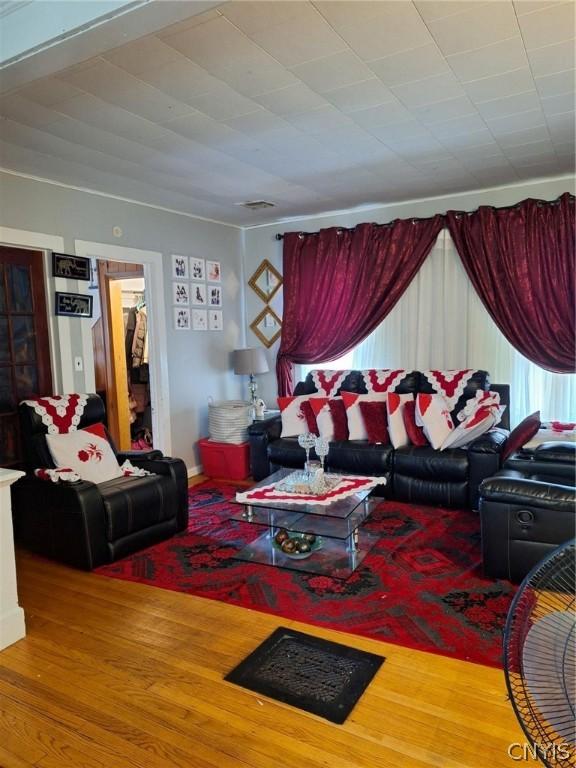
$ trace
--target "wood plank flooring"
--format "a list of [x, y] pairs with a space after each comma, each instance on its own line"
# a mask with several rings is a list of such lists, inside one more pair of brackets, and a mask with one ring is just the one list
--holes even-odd
[[[0, 767], [5, 768], [168, 768], [304, 768], [497, 768], [514, 764], [506, 754], [509, 743], [524, 741], [507, 698], [502, 671], [288, 621], [206, 599], [76, 571], [22, 552], [18, 556], [19, 599], [26, 612], [27, 638], [0, 652]], [[339, 726], [223, 682], [224, 675], [280, 624], [387, 656], [387, 660], [346, 722]]]
[[[26, 612], [27, 638], [0, 652], [0, 768], [233, 768], [501, 768], [514, 764], [506, 752], [510, 743], [525, 741], [507, 699], [502, 671], [286, 620], [205, 599], [85, 573], [18, 552], [19, 599]], [[278, 626], [286, 626], [386, 656], [386, 661], [345, 723], [339, 726], [224, 682], [222, 677]], [[205, 479], [200, 475], [189, 484], [193, 485]]]

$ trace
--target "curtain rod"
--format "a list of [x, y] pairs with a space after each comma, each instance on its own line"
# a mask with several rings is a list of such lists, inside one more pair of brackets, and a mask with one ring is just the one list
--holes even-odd
[[[562, 197], [566, 194], [573, 202], [576, 198], [570, 193], [565, 193], [552, 201], [540, 200], [536, 200], [537, 206], [550, 205], [556, 205], [560, 204]], [[496, 210], [511, 210], [520, 208], [523, 203], [527, 202], [527, 200], [508, 206], [479, 206], [485, 208], [492, 208]], [[299, 232], [298, 234], [302, 237], [320, 234], [317, 232]], [[353, 231], [356, 227], [337, 227], [338, 231]], [[408, 218], [408, 220], [417, 221], [422, 221], [434, 218], [434, 216], [431, 217], [417, 218]], [[274, 236], [276, 241], [280, 241], [284, 239], [284, 234], [278, 233]], [[391, 226], [397, 219], [390, 222], [382, 224], [375, 224], [380, 227]], [[464, 213], [470, 215], [476, 212], [479, 208], [466, 212], [462, 211], [457, 213]], [[444, 216], [446, 214], [435, 214]], [[529, 200], [534, 198], [527, 198]]]

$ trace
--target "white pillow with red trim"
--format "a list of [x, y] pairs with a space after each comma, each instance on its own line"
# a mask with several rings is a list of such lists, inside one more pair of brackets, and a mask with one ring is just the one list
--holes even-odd
[[495, 392], [478, 391], [475, 397], [468, 400], [464, 409], [459, 412], [458, 417], [464, 416], [464, 420], [448, 435], [440, 449], [464, 447], [481, 435], [487, 432], [500, 422], [505, 406], [501, 406], [499, 393]]
[[281, 438], [297, 436], [309, 432], [308, 424], [304, 414], [301, 409], [302, 403], [315, 398], [321, 398], [325, 399], [325, 396], [318, 394], [308, 394], [296, 396], [278, 397], [278, 404], [281, 412], [282, 424]]
[[414, 399], [414, 395], [410, 393], [401, 394], [393, 392], [387, 392], [387, 399], [388, 430], [391, 442], [394, 448], [400, 448], [411, 444], [406, 429], [403, 415], [403, 411], [405, 403]]
[[57, 468], [69, 468], [83, 480], [98, 484], [124, 475], [109, 442], [102, 424], [96, 424], [86, 428], [62, 434], [47, 434], [46, 439], [48, 447]]
[[345, 406], [348, 424], [349, 436], [349, 440], [368, 440], [368, 435], [363, 417], [359, 406], [360, 402], [386, 402], [387, 393], [381, 393], [359, 394], [341, 391], [341, 396]]
[[447, 402], [442, 395], [436, 394], [432, 394], [418, 393], [416, 397], [415, 417], [417, 425], [423, 427], [423, 431], [433, 449], [440, 449], [451, 433], [454, 429], [454, 425]]

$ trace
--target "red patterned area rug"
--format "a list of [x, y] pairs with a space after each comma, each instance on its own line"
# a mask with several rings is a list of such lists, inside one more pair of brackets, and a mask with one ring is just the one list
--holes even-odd
[[211, 481], [190, 489], [190, 519], [188, 531], [112, 564], [97, 569], [96, 573], [214, 599], [291, 619], [353, 633], [412, 648], [494, 666], [502, 666], [502, 633], [514, 588], [509, 582], [487, 580], [481, 574], [480, 525], [477, 513], [386, 501], [375, 509], [365, 527], [380, 536], [378, 543], [347, 581], [235, 560], [233, 555], [261, 532], [261, 528], [228, 519], [236, 486]]

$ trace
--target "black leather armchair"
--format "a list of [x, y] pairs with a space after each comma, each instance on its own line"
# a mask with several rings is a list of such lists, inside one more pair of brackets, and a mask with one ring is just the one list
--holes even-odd
[[[99, 484], [83, 481], [71, 484], [46, 482], [35, 477], [32, 471], [37, 468], [53, 468], [54, 464], [46, 441], [47, 428], [38, 414], [26, 404], [21, 404], [19, 409], [26, 459], [29, 471], [26, 476], [12, 486], [12, 500], [15, 538], [22, 545], [38, 553], [79, 568], [89, 570], [165, 539], [186, 528], [188, 519], [187, 472], [184, 462], [180, 459], [165, 457], [157, 450], [142, 452], [115, 452], [120, 464], [129, 459], [133, 465], [154, 473], [143, 477], [119, 477]], [[104, 406], [99, 395], [89, 394], [78, 428], [106, 421]]]
[[480, 484], [480, 505], [484, 575], [494, 578], [507, 578], [518, 583], [542, 559], [557, 546], [574, 537], [576, 530], [576, 445], [572, 443], [542, 443], [534, 451], [521, 451], [513, 455], [506, 461], [502, 470]]

